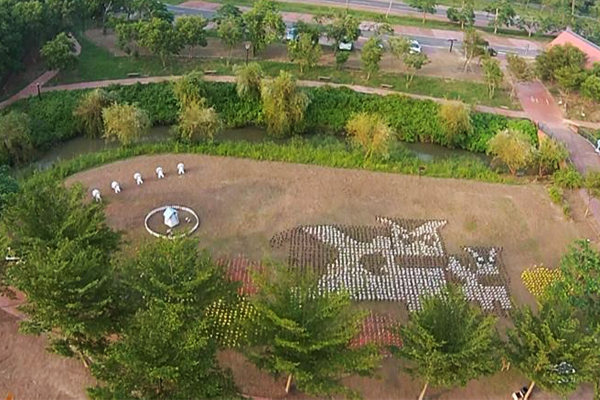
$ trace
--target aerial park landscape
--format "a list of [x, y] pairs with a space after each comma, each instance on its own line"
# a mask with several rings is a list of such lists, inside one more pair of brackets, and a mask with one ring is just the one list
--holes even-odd
[[598, 246], [600, 231], [600, 89], [595, 7], [576, 2], [438, 1], [256, 1], [210, 2], [1, 0], [0, 137], [0, 399], [344, 399], [597, 399], [600, 394], [600, 254]]

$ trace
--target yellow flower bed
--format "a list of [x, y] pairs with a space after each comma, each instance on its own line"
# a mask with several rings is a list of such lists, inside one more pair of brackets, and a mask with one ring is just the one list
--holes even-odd
[[531, 294], [537, 297], [541, 296], [550, 285], [559, 280], [560, 280], [562, 275], [560, 269], [552, 269], [541, 266], [534, 266], [525, 270], [521, 275], [522, 280], [525, 286]]

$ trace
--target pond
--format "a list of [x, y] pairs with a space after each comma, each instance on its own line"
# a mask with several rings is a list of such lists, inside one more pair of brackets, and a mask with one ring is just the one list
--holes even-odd
[[[102, 139], [94, 139], [83, 137], [78, 137], [60, 144], [41, 156], [35, 164], [37, 168], [45, 169], [57, 162], [72, 159], [80, 155], [96, 152], [101, 150], [118, 148], [119, 144], [115, 142], [107, 142]], [[431, 162], [460, 156], [476, 158], [489, 165], [491, 158], [484, 154], [474, 153], [459, 149], [451, 149], [438, 145], [427, 143], [403, 143], [401, 144], [422, 161]], [[234, 129], [226, 129], [216, 137], [214, 141], [238, 141], [243, 140], [254, 143], [270, 140], [264, 128], [254, 127], [247, 127]], [[147, 143], [159, 142], [169, 138], [171, 127], [159, 126], [151, 129], [148, 135], [144, 136], [140, 142]], [[287, 139], [279, 139], [278, 142], [285, 142]]]

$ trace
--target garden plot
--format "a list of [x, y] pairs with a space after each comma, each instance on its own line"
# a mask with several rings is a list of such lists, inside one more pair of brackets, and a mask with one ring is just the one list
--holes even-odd
[[[328, 168], [305, 165], [254, 161], [241, 159], [180, 154], [137, 157], [80, 173], [69, 178], [68, 183], [79, 181], [89, 189], [97, 187], [102, 190], [109, 225], [122, 231], [133, 247], [141, 241], [156, 240], [144, 228], [143, 221], [149, 211], [164, 204], [184, 204], [197, 212], [202, 224], [193, 235], [218, 258], [244, 254], [250, 260], [270, 259], [289, 261], [289, 243], [280, 242], [279, 248], [271, 247], [271, 240], [303, 227], [335, 227], [360, 242], [371, 242], [378, 236], [391, 238], [392, 226], [375, 220], [382, 215], [410, 232], [424, 222], [430, 222], [431, 229], [442, 220], [448, 222], [431, 235], [428, 248], [438, 251], [425, 257], [405, 254], [396, 258], [396, 264], [433, 269], [444, 266], [444, 279], [465, 281], [474, 276], [479, 285], [505, 285], [514, 304], [535, 302], [534, 296], [523, 285], [520, 274], [531, 265], [556, 266], [567, 245], [577, 238], [593, 236], [587, 224], [580, 221], [579, 209], [575, 208], [575, 221], [565, 219], [561, 209], [551, 203], [542, 185], [505, 185]], [[379, 374], [382, 379], [349, 377], [348, 384], [357, 389], [368, 399], [414, 399], [421, 385], [398, 372], [401, 367], [393, 358], [386, 358]], [[228, 351], [219, 357], [224, 366], [232, 368], [238, 385], [246, 394], [274, 398], [283, 397], [284, 382], [275, 381], [246, 362], [238, 352]], [[450, 391], [438, 390], [432, 395], [439, 399], [490, 400], [506, 398], [508, 388], [522, 378], [512, 371], [469, 383], [467, 387]], [[370, 317], [356, 341], [373, 340], [383, 344], [392, 340], [385, 328], [391, 321], [404, 321], [406, 304], [398, 301], [372, 301], [356, 303], [378, 315]], [[308, 265], [309, 260], [317, 258], [324, 270], [338, 258], [335, 246], [327, 245], [312, 234], [304, 232], [297, 238], [313, 245], [314, 250], [302, 252], [293, 265]], [[186, 163], [186, 176], [169, 175], [164, 179], [154, 179], [153, 174], [157, 165], [173, 166], [180, 162]], [[385, 262], [381, 256], [363, 256], [366, 269], [372, 273]], [[452, 256], [471, 273], [465, 276], [448, 270]], [[229, 311], [215, 306], [215, 318], [230, 326]], [[131, 178], [136, 170], [148, 177], [139, 188]], [[122, 192], [116, 195], [109, 190], [112, 179], [123, 183]], [[234, 267], [229, 272], [244, 282], [247, 269]], [[576, 393], [572, 399], [592, 399], [588, 394]], [[495, 281], [488, 276], [498, 267], [500, 273]], [[553, 400], [557, 397], [541, 395], [540, 399]], [[434, 245], [436, 235], [440, 240], [440, 246]]]
[[[586, 223], [566, 219], [561, 210], [550, 202], [544, 187], [540, 185], [504, 185], [446, 179], [439, 179], [302, 165], [196, 155], [159, 155], [139, 157], [107, 165], [69, 177], [68, 182], [79, 181], [90, 190], [96, 187], [102, 189], [108, 221], [134, 244], [144, 240], [158, 240], [148, 235], [143, 223], [148, 212], [164, 204], [184, 204], [197, 212], [202, 224], [194, 236], [217, 257], [243, 254], [255, 262], [267, 258], [287, 262], [298, 267], [313, 266], [324, 276], [323, 287], [339, 287], [347, 278], [361, 288], [364, 300], [385, 300], [391, 312], [396, 313], [399, 302], [411, 309], [418, 309], [418, 293], [438, 290], [447, 280], [466, 284], [469, 298], [496, 309], [508, 309], [503, 289], [514, 302], [534, 302], [534, 298], [521, 282], [521, 273], [530, 265], [556, 266], [561, 254], [574, 239], [593, 236]], [[406, 278], [407, 282], [421, 281], [423, 289], [415, 292], [391, 285], [385, 279], [385, 269]], [[184, 162], [187, 174], [179, 176], [169, 172], [164, 180], [153, 176], [156, 165], [171, 166]], [[332, 266], [344, 267], [349, 272], [359, 256], [362, 271], [359, 278], [346, 274], [346, 279], [334, 273]], [[137, 186], [131, 177], [137, 170], [147, 177], [143, 185]], [[113, 179], [122, 182], [122, 192], [117, 194], [108, 190]], [[340, 249], [353, 252], [338, 257]], [[381, 290], [371, 284], [378, 280]]]

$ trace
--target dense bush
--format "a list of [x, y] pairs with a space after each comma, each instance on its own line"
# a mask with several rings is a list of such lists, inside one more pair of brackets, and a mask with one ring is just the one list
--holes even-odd
[[[342, 134], [351, 115], [364, 111], [384, 115], [400, 140], [410, 142], [429, 142], [446, 145], [447, 140], [440, 116], [440, 105], [432, 101], [414, 99], [401, 95], [380, 96], [360, 93], [344, 88], [303, 88], [312, 100], [306, 112], [305, 123], [307, 132]], [[80, 135], [80, 129], [72, 113], [86, 91], [45, 92], [41, 99], [31, 98], [19, 102], [9, 108], [26, 112], [31, 118], [32, 143], [35, 148], [44, 150], [58, 143]], [[144, 85], [116, 86], [108, 88], [116, 95], [120, 102], [134, 104], [147, 111], [153, 125], [176, 125], [180, 107], [172, 89], [174, 83], [164, 82]], [[205, 82], [207, 105], [214, 107], [226, 127], [241, 127], [249, 125], [263, 125], [264, 120], [260, 101], [251, 97], [240, 99], [234, 84]], [[476, 152], [485, 152], [487, 141], [502, 129], [517, 127], [529, 135], [536, 144], [536, 127], [529, 120], [511, 120], [503, 116], [480, 113], [471, 113], [472, 132], [468, 135], [461, 135], [461, 139], [453, 145], [457, 147]]]

